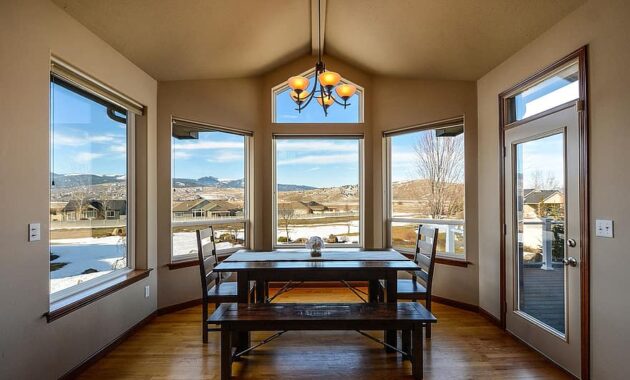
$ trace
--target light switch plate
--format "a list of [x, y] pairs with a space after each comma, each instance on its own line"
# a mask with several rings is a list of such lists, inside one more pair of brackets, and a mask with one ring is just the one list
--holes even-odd
[[614, 236], [614, 232], [613, 221], [611, 220], [596, 220], [596, 236], [598, 237], [602, 237], [613, 238]]
[[32, 223], [28, 225], [29, 229], [29, 236], [28, 241], [30, 242], [37, 241], [41, 240], [41, 230], [40, 223]]
[[146, 286], [145, 287], [145, 298], [149, 298], [150, 294], [150, 286], [148, 285]]

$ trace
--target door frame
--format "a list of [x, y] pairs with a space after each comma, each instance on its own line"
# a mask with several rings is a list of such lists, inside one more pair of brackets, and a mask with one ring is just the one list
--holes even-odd
[[578, 60], [579, 90], [578, 108], [579, 136], [579, 169], [580, 175], [579, 184], [580, 226], [581, 241], [580, 248], [580, 278], [581, 286], [580, 290], [581, 334], [581, 380], [590, 380], [590, 231], [588, 141], [589, 120], [588, 109], [588, 91], [587, 46], [585, 45], [499, 94], [499, 172], [500, 248], [500, 318], [501, 328], [506, 330], [506, 316], [507, 312], [506, 291], [506, 264], [505, 235], [506, 231], [505, 202], [506, 197], [505, 190], [505, 130], [548, 115], [573, 105], [575, 101], [563, 104], [541, 113], [512, 123], [508, 122], [506, 109], [508, 96], [526, 88], [537, 82], [555, 70], [576, 59]]

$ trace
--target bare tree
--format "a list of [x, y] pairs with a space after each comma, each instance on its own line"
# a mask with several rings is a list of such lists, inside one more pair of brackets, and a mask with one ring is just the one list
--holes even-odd
[[287, 203], [278, 205], [278, 216], [280, 223], [284, 228], [286, 233], [287, 242], [291, 241], [290, 240], [289, 231], [289, 227], [291, 223], [295, 216], [295, 210]]
[[427, 202], [429, 215], [435, 219], [453, 215], [463, 210], [463, 200], [462, 187], [464, 172], [464, 142], [462, 134], [453, 137], [447, 136], [437, 137], [434, 131], [421, 134], [416, 143], [415, 149], [417, 161], [416, 168], [419, 177], [428, 181], [429, 191]]
[[538, 169], [533, 171], [531, 175], [531, 183], [534, 190], [556, 190], [559, 186], [559, 182], [555, 175], [551, 171], [544, 174], [542, 170]]
[[87, 208], [87, 207], [90, 202], [90, 189], [89, 185], [81, 181], [81, 183], [69, 190], [69, 194], [72, 201], [74, 201], [76, 217], [77, 221], [82, 219], [83, 213]]

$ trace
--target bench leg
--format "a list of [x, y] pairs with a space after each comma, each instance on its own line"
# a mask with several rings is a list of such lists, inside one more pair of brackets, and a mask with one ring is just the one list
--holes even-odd
[[411, 360], [412, 356], [411, 347], [411, 330], [402, 330], [401, 333], [401, 348], [406, 354], [407, 355], [403, 356], [403, 360], [407, 359]]
[[423, 379], [423, 339], [422, 335], [423, 325], [419, 325], [415, 326], [412, 332], [412, 370], [414, 379], [419, 380]]
[[231, 337], [232, 333], [228, 330], [221, 330], [221, 380], [228, 380], [231, 378], [232, 356], [232, 350]]

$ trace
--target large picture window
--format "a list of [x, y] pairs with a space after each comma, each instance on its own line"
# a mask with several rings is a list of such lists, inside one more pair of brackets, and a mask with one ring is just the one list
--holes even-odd
[[172, 236], [172, 257], [173, 261], [197, 258], [196, 230], [213, 225], [218, 253], [228, 253], [248, 246], [248, 159], [249, 133], [229, 130], [196, 123], [174, 120], [172, 127], [172, 205], [171, 214]]
[[439, 255], [465, 258], [464, 204], [465, 195], [464, 172], [464, 129], [462, 119], [436, 126], [394, 132], [386, 135], [386, 141], [389, 160], [388, 190], [389, 196], [389, 233], [391, 246], [399, 251], [414, 252], [418, 224], [423, 224], [438, 228], [439, 234], [437, 250]]
[[130, 152], [133, 130], [133, 116], [127, 110], [72, 84], [60, 77], [52, 75], [50, 87], [50, 284], [51, 301], [57, 299], [91, 284], [97, 279], [105, 279], [130, 268], [132, 255], [131, 234], [131, 171], [133, 167]]
[[288, 138], [276, 137], [274, 141], [275, 153], [275, 217], [274, 240], [277, 247], [303, 246], [310, 236], [322, 237], [328, 247], [358, 247], [362, 245], [361, 226], [362, 138]]

